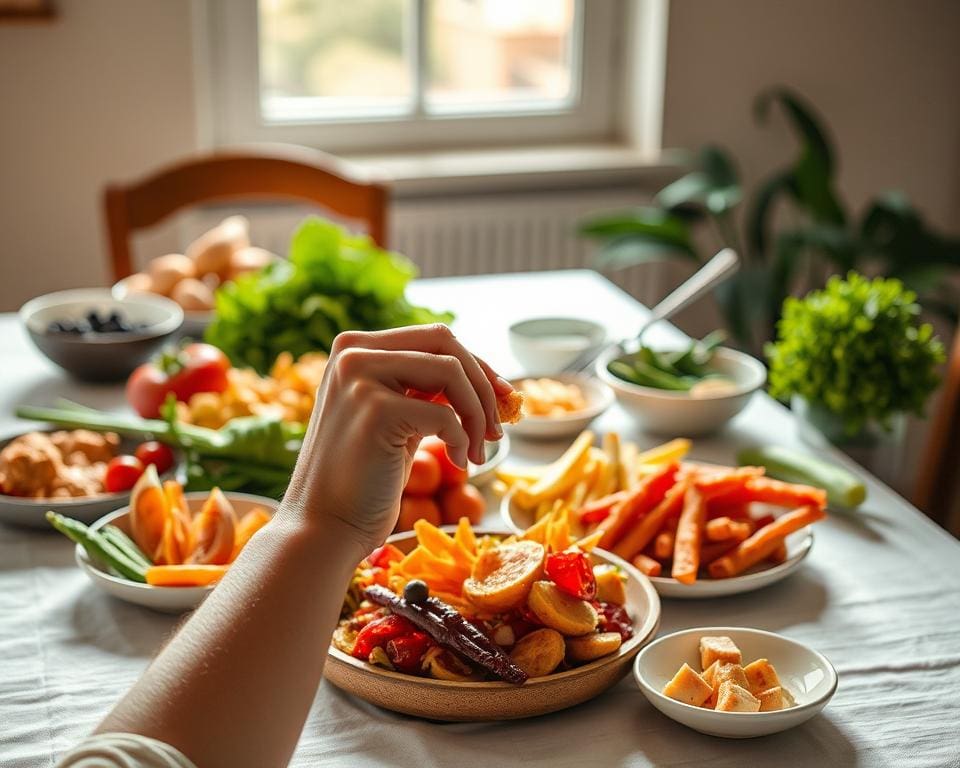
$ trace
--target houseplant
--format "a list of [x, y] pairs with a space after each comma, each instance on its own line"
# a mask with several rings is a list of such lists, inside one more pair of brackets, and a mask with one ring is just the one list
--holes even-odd
[[744, 203], [744, 189], [732, 157], [720, 147], [708, 146], [700, 150], [691, 172], [658, 191], [651, 207], [597, 216], [581, 224], [579, 233], [602, 243], [597, 266], [615, 268], [673, 257], [699, 264], [724, 245], [736, 249], [744, 260], [741, 272], [717, 290], [717, 299], [731, 335], [740, 346], [757, 352], [773, 336], [784, 298], [799, 289], [820, 285], [826, 274], [854, 269], [896, 277], [916, 292], [924, 309], [957, 321], [958, 295], [945, 277], [960, 269], [960, 241], [933, 232], [901, 193], [885, 192], [872, 201], [855, 217], [836, 191], [837, 155], [820, 118], [800, 95], [780, 86], [761, 93], [756, 102], [756, 119], [764, 122], [774, 106], [779, 104], [798, 140], [798, 153], [792, 162], [760, 182]]
[[799, 420], [801, 437], [817, 445], [824, 437], [879, 472], [878, 462], [895, 464], [906, 413], [922, 415], [925, 402], [939, 382], [937, 367], [945, 359], [944, 348], [929, 324], [919, 322], [920, 309], [915, 294], [896, 279], [868, 278], [851, 271], [845, 279], [833, 275], [822, 290], [814, 290], [801, 299], [790, 297], [785, 300], [776, 342], [767, 345], [766, 352], [770, 367], [770, 394], [781, 399], [790, 399]]

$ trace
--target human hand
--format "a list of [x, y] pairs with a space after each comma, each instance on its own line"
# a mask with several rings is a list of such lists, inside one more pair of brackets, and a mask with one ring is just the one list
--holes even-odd
[[[384, 541], [397, 522], [401, 494], [408, 478], [413, 456], [422, 437], [437, 434], [446, 444], [451, 461], [464, 468], [469, 460], [479, 464], [484, 462], [484, 440], [503, 437], [497, 413], [496, 397], [513, 389], [487, 365], [466, 350], [445, 325], [409, 327], [377, 332], [344, 332], [336, 338], [291, 483], [280, 511], [281, 519], [296, 518], [299, 525], [321, 521], [339, 527], [356, 547], [358, 560]], [[451, 407], [409, 396], [409, 391], [445, 395]]]

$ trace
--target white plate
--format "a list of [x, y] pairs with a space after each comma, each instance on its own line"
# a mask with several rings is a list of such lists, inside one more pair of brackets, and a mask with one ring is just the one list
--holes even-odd
[[[561, 416], [552, 417], [536, 416], [525, 416], [515, 424], [506, 425], [506, 429], [515, 436], [532, 439], [553, 439], [576, 436], [585, 429], [596, 418], [608, 409], [614, 400], [614, 394], [610, 387], [595, 378], [580, 374], [561, 374], [549, 377], [565, 383], [573, 383], [580, 387], [587, 401], [587, 405], [584, 409]], [[524, 378], [536, 377], [520, 377], [510, 382], [515, 384]]]
[[472, 484], [479, 487], [485, 485], [493, 479], [498, 468], [506, 458], [510, 450], [510, 441], [506, 434], [498, 441], [485, 441], [486, 462], [480, 465], [468, 464], [468, 481]]
[[[835, 693], [838, 682], [837, 672], [827, 658], [802, 643], [777, 634], [756, 629], [727, 627], [706, 627], [685, 630], [660, 638], [640, 651], [634, 663], [634, 676], [644, 695], [655, 708], [675, 721], [708, 735], [730, 738], [750, 738], [779, 732], [803, 723], [821, 711]], [[729, 636], [742, 651], [744, 664], [765, 657], [774, 666], [783, 686], [795, 700], [796, 706], [777, 711], [750, 713], [719, 712], [679, 702], [662, 694], [662, 688], [685, 662], [695, 670], [700, 670], [699, 638], [705, 636]]]
[[[139, 583], [115, 576], [103, 570], [91, 560], [82, 546], [76, 545], [75, 558], [78, 565], [99, 589], [119, 599], [165, 613], [183, 613], [197, 607], [213, 589], [215, 585], [200, 587], [160, 587]], [[242, 518], [251, 509], [258, 506], [275, 513], [279, 503], [275, 500], [248, 494], [228, 492], [224, 494], [231, 503], [238, 517]], [[92, 523], [91, 529], [96, 530], [108, 524], [113, 524], [129, 535], [128, 519], [129, 507], [124, 507]], [[208, 496], [209, 492], [192, 492], [184, 495], [191, 512], [197, 513]]]
[[[750, 592], [768, 586], [785, 579], [800, 567], [813, 545], [813, 534], [809, 527], [786, 536], [788, 558], [778, 565], [760, 564], [735, 577], [724, 579], [699, 579], [689, 586], [669, 577], [650, 577], [651, 582], [662, 597], [681, 599], [698, 599], [722, 597]], [[523, 509], [513, 502], [513, 492], [502, 497], [500, 509], [501, 518], [510, 530], [520, 533], [534, 523], [532, 511]]]

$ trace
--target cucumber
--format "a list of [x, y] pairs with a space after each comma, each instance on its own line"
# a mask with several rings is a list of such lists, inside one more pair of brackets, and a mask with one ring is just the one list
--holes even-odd
[[835, 506], [851, 509], [861, 505], [866, 498], [867, 492], [864, 483], [856, 476], [842, 468], [809, 455], [778, 446], [766, 446], [744, 449], [738, 453], [737, 460], [740, 465], [763, 466], [770, 477], [787, 482], [805, 484], [822, 488], [827, 492], [828, 503]]

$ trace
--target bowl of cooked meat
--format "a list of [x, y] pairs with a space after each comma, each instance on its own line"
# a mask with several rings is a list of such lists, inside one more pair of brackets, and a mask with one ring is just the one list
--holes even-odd
[[[29, 527], [46, 528], [45, 511], [52, 509], [86, 523], [90, 523], [128, 503], [132, 485], [143, 471], [142, 450], [148, 444], [123, 438], [113, 433], [102, 433], [79, 429], [65, 430], [32, 431], [0, 440], [0, 522]], [[160, 472], [171, 470], [172, 456], [167, 449], [171, 464], [157, 467]]]

